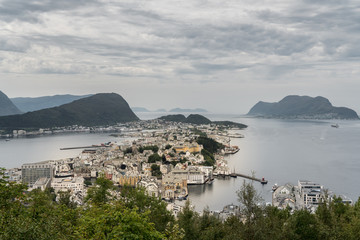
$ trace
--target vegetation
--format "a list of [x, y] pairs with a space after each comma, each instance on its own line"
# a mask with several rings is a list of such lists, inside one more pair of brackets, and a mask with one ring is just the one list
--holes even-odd
[[161, 178], [162, 176], [162, 174], [160, 170], [160, 166], [155, 164], [151, 165], [151, 170], [152, 176], [156, 176], [157, 178]]
[[196, 142], [201, 145], [203, 145], [204, 149], [210, 153], [215, 153], [219, 150], [224, 148], [224, 145], [210, 138], [201, 136], [197, 138]]
[[214, 124], [226, 127], [233, 127], [242, 129], [247, 127], [247, 125], [230, 121], [212, 121], [205, 117], [205, 116], [198, 114], [191, 114], [187, 117], [181, 114], [176, 114], [172, 115], [168, 115], [160, 117], [159, 119], [166, 121], [177, 122], [185, 123], [198, 124], [198, 125], [205, 124]]
[[159, 149], [159, 147], [155, 145], [150, 145], [152, 146], [140, 146], [138, 149], [139, 152], [142, 153], [145, 151], [143, 150], [151, 150], [154, 152], [152, 153], [157, 153]]
[[231, 127], [243, 129], [243, 128], [247, 128], [247, 125], [243, 124], [230, 121], [213, 121], [212, 123], [222, 126], [227, 127]]
[[90, 126], [111, 125], [121, 122], [138, 121], [138, 117], [133, 113], [128, 104], [120, 95], [113, 93], [103, 93], [80, 99], [70, 103], [57, 107], [50, 108], [18, 115], [0, 117], [0, 126], [5, 129], [18, 129], [41, 128], [62, 127], [76, 125]]
[[337, 198], [331, 202], [323, 202], [318, 208], [314, 215], [305, 210], [298, 210], [290, 213], [289, 209], [281, 210], [271, 206], [265, 206], [251, 183], [244, 182], [237, 193], [240, 205], [240, 215], [236, 215], [222, 221], [205, 209], [201, 215], [195, 212], [188, 201], [176, 220], [166, 209], [166, 204], [156, 197], [148, 196], [142, 188], [123, 187], [119, 194], [115, 194], [117, 190], [113, 188], [112, 182], [102, 177], [98, 178], [94, 186], [89, 189], [87, 200], [84, 206], [75, 206], [69, 199], [69, 192], [61, 193], [59, 201], [55, 201], [55, 194], [50, 190], [43, 191], [37, 190], [25, 194], [26, 187], [25, 185], [8, 182], [1, 168], [0, 173], [0, 239], [143, 239], [198, 239], [202, 240], [223, 239], [227, 240], [240, 239], [323, 239], [327, 240], [340, 239], [360, 240], [360, 198], [353, 206], [343, 204], [341, 199]]
[[153, 154], [148, 157], [148, 163], [155, 163], [159, 161], [162, 161], [162, 157], [161, 157], [156, 153]]

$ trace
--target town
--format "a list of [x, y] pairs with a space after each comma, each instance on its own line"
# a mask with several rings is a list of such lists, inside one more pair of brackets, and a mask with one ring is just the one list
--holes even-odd
[[[10, 181], [22, 182], [28, 184], [29, 190], [52, 188], [55, 193], [69, 191], [73, 202], [82, 205], [88, 187], [94, 183], [97, 177], [102, 176], [112, 181], [117, 186], [139, 186], [144, 187], [150, 196], [160, 197], [169, 203], [170, 210], [177, 211], [182, 208], [174, 204], [173, 200], [183, 200], [188, 198], [188, 185], [195, 184], [211, 184], [216, 176], [220, 177], [231, 176], [230, 171], [224, 156], [228, 154], [233, 154], [239, 151], [239, 147], [230, 145], [230, 137], [244, 137], [238, 133], [231, 133], [232, 127], [222, 126], [216, 124], [198, 125], [183, 123], [169, 122], [158, 119], [127, 123], [109, 127], [87, 128], [79, 126], [75, 126], [59, 129], [41, 129], [30, 134], [50, 134], [74, 132], [107, 131], [113, 136], [128, 139], [120, 143], [110, 142], [89, 146], [75, 146], [71, 148], [63, 148], [62, 150], [78, 148], [83, 150], [79, 155], [72, 158], [24, 164], [19, 168], [10, 169], [5, 172]], [[14, 130], [12, 137], [29, 134], [24, 130]]]
[[[107, 178], [120, 188], [125, 186], [136, 187], [143, 187], [150, 196], [159, 197], [168, 203], [168, 209], [176, 215], [183, 208], [173, 200], [186, 200], [188, 196], [188, 185], [212, 184], [216, 177], [243, 177], [266, 184], [267, 180], [232, 172], [229, 168], [224, 156], [239, 152], [239, 146], [231, 146], [231, 138], [245, 137], [232, 126], [226, 126], [215, 124], [206, 124], [200, 125], [167, 121], [157, 119], [134, 122], [107, 127], [87, 128], [80, 126], [75, 126], [59, 129], [49, 129], [36, 131], [31, 134], [50, 134], [82, 132], [109, 132], [110, 136], [119, 137], [125, 141], [118, 142], [110, 142], [87, 146], [76, 146], [69, 148], [62, 148], [63, 152], [69, 149], [82, 149], [81, 154], [72, 158], [24, 164], [20, 168], [8, 169], [5, 173], [9, 180], [28, 184], [28, 190], [52, 188], [56, 193], [68, 191], [71, 195], [71, 200], [79, 205], [83, 205], [87, 190], [100, 175]], [[331, 201], [334, 194], [325, 190], [322, 185], [304, 180], [299, 180], [298, 185], [287, 184], [283, 186], [273, 185], [273, 194], [272, 205], [280, 209], [288, 208], [295, 210], [306, 208], [313, 212], [325, 197]], [[224, 219], [231, 216], [240, 214], [238, 206], [228, 205], [221, 211], [212, 212]], [[29, 134], [23, 130], [14, 130], [12, 137]], [[341, 196], [344, 203], [352, 203], [351, 199]]]

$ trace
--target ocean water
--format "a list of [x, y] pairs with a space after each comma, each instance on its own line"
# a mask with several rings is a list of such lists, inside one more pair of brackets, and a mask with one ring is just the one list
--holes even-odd
[[[264, 186], [254, 181], [254, 185], [262, 196], [265, 202], [271, 202], [271, 188], [274, 183], [281, 185], [289, 182], [295, 184], [300, 179], [315, 181], [337, 194], [342, 194], [356, 201], [360, 195], [359, 179], [360, 167], [360, 121], [314, 121], [263, 119], [249, 118], [238, 115], [204, 114], [212, 120], [229, 120], [248, 124], [248, 129], [235, 131], [244, 134], [245, 138], [232, 139], [231, 144], [241, 147], [239, 152], [226, 158], [231, 169], [237, 172], [250, 175], [254, 172], [256, 177], [264, 177], [270, 182]], [[111, 137], [106, 133], [100, 134], [76, 134], [54, 135], [41, 137], [12, 139], [11, 141], [0, 140], [0, 166], [5, 168], [20, 167], [24, 163], [36, 162], [53, 159], [60, 159], [68, 157], [75, 157], [82, 150], [73, 150], [61, 151], [60, 148], [67, 147], [84, 146], [112, 141], [120, 142], [128, 139]], [[232, 203], [237, 204], [237, 192], [245, 179], [239, 178], [229, 178], [227, 179], [216, 179], [212, 185], [194, 186], [189, 186], [189, 198], [198, 211], [208, 206], [212, 210], [221, 210], [223, 206]], [[157, 113], [138, 114], [141, 119], [152, 119], [165, 114]], [[336, 128], [331, 127], [331, 123], [338, 123], [340, 127]]]

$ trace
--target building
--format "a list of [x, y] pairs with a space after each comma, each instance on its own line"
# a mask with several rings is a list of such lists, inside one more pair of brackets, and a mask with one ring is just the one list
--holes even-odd
[[80, 191], [84, 191], [84, 178], [82, 177], [74, 177], [70, 178], [54, 178], [52, 182], [51, 183], [51, 187], [54, 188], [55, 192], [56, 192], [63, 191], [61, 192], [71, 191], [72, 193]]
[[39, 178], [33, 185], [31, 189], [29, 189], [30, 191], [35, 189], [39, 189], [43, 191], [47, 188], [49, 188], [51, 186], [51, 182], [50, 178], [44, 177], [43, 178]]
[[29, 187], [32, 187], [37, 180], [44, 177], [52, 179], [53, 177], [53, 167], [51, 164], [47, 163], [36, 163], [32, 164], [23, 164], [21, 170], [23, 184], [24, 183], [28, 184]]
[[304, 206], [312, 206], [316, 205], [316, 206], [320, 203], [321, 199], [324, 195], [323, 188], [323, 186], [317, 183], [305, 180], [299, 180], [298, 183], [298, 187], [301, 198], [304, 204]]
[[134, 187], [137, 186], [138, 182], [141, 180], [141, 176], [139, 175], [130, 175], [132, 176], [126, 175], [120, 175], [119, 179], [118, 177], [118, 182], [120, 186], [130, 186]]
[[166, 199], [185, 198], [186, 198], [188, 194], [187, 181], [187, 171], [183, 170], [177, 170], [175, 175], [173, 171], [169, 173], [164, 175], [162, 179], [162, 188], [161, 190], [162, 198]]
[[177, 145], [172, 148], [178, 153], [182, 152], [186, 153], [187, 152], [194, 153], [201, 152], [202, 148], [202, 146], [195, 142], [191, 143], [186, 143]]
[[158, 197], [159, 195], [159, 191], [160, 189], [158, 184], [157, 183], [156, 178], [143, 178], [138, 184], [138, 186], [143, 187], [144, 187], [146, 191], [149, 196]]

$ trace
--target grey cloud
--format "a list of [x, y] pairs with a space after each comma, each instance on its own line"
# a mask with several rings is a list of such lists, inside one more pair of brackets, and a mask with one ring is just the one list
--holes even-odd
[[0, 18], [4, 21], [10, 22], [16, 19], [26, 21], [34, 22], [38, 21], [38, 14], [40, 13], [59, 10], [71, 10], [75, 8], [82, 7], [98, 1], [92, 0], [63, 0], [59, 1], [55, 0], [43, 0], [39, 1], [35, 0], [26, 0], [28, 1], [20, 0], [3, 0], [0, 6]]

